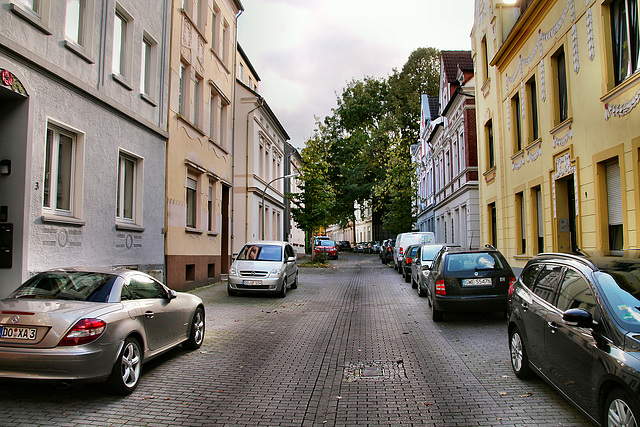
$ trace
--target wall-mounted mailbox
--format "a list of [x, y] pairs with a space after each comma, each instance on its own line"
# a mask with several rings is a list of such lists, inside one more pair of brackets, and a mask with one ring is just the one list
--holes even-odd
[[0, 268], [7, 269], [12, 268], [13, 239], [13, 223], [5, 223], [0, 225]]

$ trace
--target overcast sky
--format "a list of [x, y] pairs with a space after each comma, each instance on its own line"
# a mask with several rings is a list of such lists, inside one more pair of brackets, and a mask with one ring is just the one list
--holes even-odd
[[419, 47], [432, 47], [442, 50], [471, 50], [470, 34], [473, 24], [474, 0], [241, 0], [245, 10], [238, 20], [238, 40], [261, 79], [259, 90], [290, 136], [292, 145], [302, 148], [315, 129], [315, 116], [322, 118], [330, 114], [338, 95], [350, 80], [362, 80], [365, 76], [388, 77], [394, 68], [400, 70], [412, 52]]

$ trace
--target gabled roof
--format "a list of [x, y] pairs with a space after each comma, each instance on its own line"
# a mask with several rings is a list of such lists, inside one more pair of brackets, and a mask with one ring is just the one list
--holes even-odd
[[458, 68], [463, 71], [473, 71], [473, 61], [471, 51], [441, 51], [441, 58], [445, 75], [448, 82], [457, 82]]

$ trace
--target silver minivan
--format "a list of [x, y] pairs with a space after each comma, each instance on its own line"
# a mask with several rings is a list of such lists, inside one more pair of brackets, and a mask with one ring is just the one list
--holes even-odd
[[243, 291], [252, 292], [268, 292], [285, 298], [288, 288], [295, 289], [298, 284], [298, 269], [296, 252], [288, 242], [276, 241], [256, 241], [246, 243], [233, 262], [230, 269], [228, 279], [228, 294], [233, 296]]

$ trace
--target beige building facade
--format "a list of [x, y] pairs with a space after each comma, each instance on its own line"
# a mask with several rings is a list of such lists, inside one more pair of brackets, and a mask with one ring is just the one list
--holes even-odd
[[167, 147], [165, 246], [167, 284], [176, 289], [189, 289], [219, 280], [228, 270], [231, 260], [231, 202], [233, 185], [233, 109], [235, 80], [237, 19], [243, 8], [239, 0], [173, 0], [171, 29], [172, 37], [168, 128], [170, 135]]
[[549, 1], [527, 0], [512, 6], [492, 0], [476, 0], [472, 42], [475, 67], [481, 226], [483, 243], [493, 244], [505, 254], [512, 265], [521, 267], [531, 257], [540, 252], [581, 252], [606, 256], [637, 255], [640, 199], [640, 107], [640, 73], [638, 67], [638, 31], [637, 0], [592, 1], [566, 0]]

